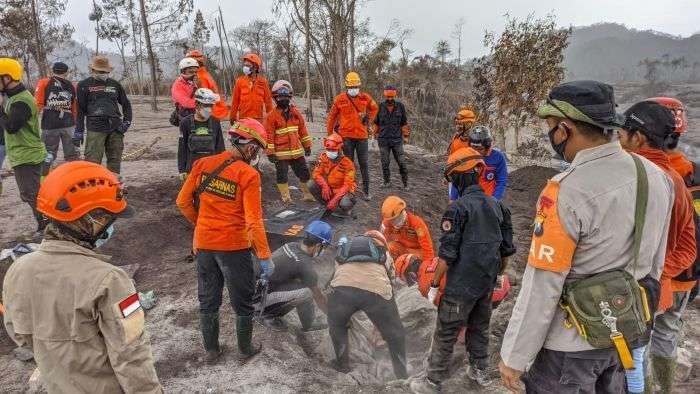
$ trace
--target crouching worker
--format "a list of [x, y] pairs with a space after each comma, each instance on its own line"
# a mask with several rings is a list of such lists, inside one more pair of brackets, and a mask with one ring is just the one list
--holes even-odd
[[388, 196], [383, 203], [381, 208], [383, 219], [381, 229], [383, 234], [388, 242], [388, 250], [391, 256], [394, 260], [404, 254], [411, 253], [416, 255], [422, 260], [431, 261], [434, 255], [432, 240], [429, 230], [422, 218], [406, 209], [407, 204], [404, 200], [397, 196]]
[[308, 188], [317, 201], [325, 205], [328, 210], [332, 211], [339, 216], [349, 216], [351, 211], [355, 204], [356, 200], [354, 193], [357, 187], [355, 181], [355, 169], [353, 161], [348, 157], [343, 155], [343, 139], [337, 134], [332, 134], [325, 139], [324, 144], [325, 151], [319, 158], [319, 162], [313, 172], [312, 176], [313, 180]]
[[181, 180], [184, 182], [195, 161], [200, 158], [223, 152], [225, 147], [220, 121], [212, 116], [213, 106], [219, 101], [219, 96], [209, 89], [203, 88], [198, 88], [194, 94], [195, 106], [195, 112], [186, 116], [180, 120], [179, 128], [182, 141], [178, 146], [178, 167]]
[[267, 286], [261, 286], [263, 292], [267, 290], [267, 294], [258, 294], [260, 300], [256, 305], [256, 315], [263, 307], [261, 324], [277, 330], [286, 330], [286, 325], [282, 317], [295, 308], [304, 331], [313, 331], [327, 328], [327, 325], [314, 324], [316, 313], [314, 303], [325, 313], [327, 300], [318, 285], [318, 276], [313, 267], [313, 259], [321, 255], [325, 247], [331, 243], [334, 232], [328, 223], [318, 220], [312, 222], [306, 227], [303, 241], [288, 243], [273, 252], [272, 257], [275, 268], [273, 274], [268, 278]]
[[249, 164], [259, 161], [259, 155], [267, 146], [265, 129], [257, 120], [244, 119], [239, 122], [235, 122], [229, 132], [232, 150], [197, 160], [178, 195], [177, 204], [185, 217], [195, 226], [193, 241], [198, 278], [198, 297], [200, 305], [200, 322], [207, 362], [215, 362], [221, 354], [219, 343], [219, 313], [224, 283], [227, 287], [231, 303], [236, 313], [236, 329], [240, 361], [244, 361], [260, 352], [261, 346], [252, 344], [253, 320], [253, 299], [256, 281], [252, 252], [256, 254], [263, 277], [268, 278], [274, 268], [264, 227], [262, 211], [260, 173]]
[[405, 341], [405, 331], [401, 322], [389, 275], [384, 264], [388, 254], [380, 242], [369, 236], [356, 236], [350, 239], [341, 240], [336, 258], [336, 270], [330, 283], [331, 291], [328, 296], [328, 318], [329, 330], [336, 356], [334, 367], [339, 371], [348, 373], [351, 369], [349, 363], [350, 350], [348, 340], [348, 332], [351, 319], [356, 312], [361, 311], [365, 313], [387, 343], [391, 355], [394, 372], [397, 378], [404, 380], [407, 376]]
[[499, 202], [486, 194], [478, 183], [484, 164], [481, 154], [470, 148], [462, 148], [449, 155], [444, 175], [458, 191], [459, 198], [446, 209], [441, 222], [442, 233], [438, 255], [439, 259], [431, 286], [428, 292], [428, 298], [432, 303], [437, 297], [443, 276], [447, 274], [444, 293], [439, 303], [436, 328], [429, 358], [426, 378], [412, 382], [411, 389], [418, 393], [439, 393], [441, 382], [447, 379], [454, 346], [462, 326], [467, 326], [466, 337], [466, 349], [469, 356], [467, 375], [481, 386], [489, 385], [487, 370], [489, 359], [488, 347], [489, 341], [489, 327], [492, 309], [492, 292], [495, 286], [498, 274], [504, 270], [505, 258], [516, 252], [512, 242], [512, 226], [508, 209]]
[[32, 346], [42, 381], [49, 393], [88, 392], [93, 393], [163, 393], [156, 374], [148, 336], [144, 329], [144, 313], [132, 281], [122, 269], [109, 262], [109, 258], [92, 251], [109, 237], [116, 219], [132, 214], [116, 175], [100, 165], [83, 161], [74, 161], [59, 166], [46, 177], [38, 193], [37, 209], [50, 220], [38, 250], [22, 257], [10, 266], [4, 280], [3, 299], [5, 306], [4, 323], [10, 337], [20, 346]]

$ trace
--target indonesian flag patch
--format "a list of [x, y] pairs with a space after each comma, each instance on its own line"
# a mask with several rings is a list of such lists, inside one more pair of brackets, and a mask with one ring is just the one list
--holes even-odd
[[129, 316], [140, 308], [142, 307], [139, 300], [138, 293], [135, 293], [123, 300], [118, 304], [120, 310], [124, 318]]

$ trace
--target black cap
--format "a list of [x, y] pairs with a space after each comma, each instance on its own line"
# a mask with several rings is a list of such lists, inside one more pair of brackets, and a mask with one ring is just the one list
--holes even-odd
[[668, 108], [654, 101], [643, 101], [635, 104], [624, 112], [625, 118], [624, 128], [631, 131], [640, 131], [658, 144], [662, 146], [664, 139], [675, 131], [675, 117], [672, 111]]
[[[538, 115], [542, 117], [551, 116], [567, 117], [598, 126], [605, 129], [620, 127], [625, 119], [617, 113], [613, 87], [607, 84], [596, 81], [583, 80], [560, 84], [552, 89], [548, 98], [548, 102], [539, 109]], [[568, 103], [562, 107], [562, 103]]]
[[69, 69], [68, 65], [62, 62], [55, 62], [52, 66], [52, 72], [58, 74], [63, 74], [67, 73]]

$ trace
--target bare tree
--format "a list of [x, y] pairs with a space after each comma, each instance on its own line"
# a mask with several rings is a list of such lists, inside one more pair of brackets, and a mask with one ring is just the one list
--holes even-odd
[[152, 95], [151, 107], [153, 111], [158, 111], [157, 104], [158, 86], [156, 68], [156, 59], [151, 42], [150, 33], [150, 29], [148, 21], [145, 0], [139, 0], [141, 8], [140, 7], [141, 18], [147, 50], [149, 58], [151, 86], [151, 97]]
[[456, 39], [458, 43], [457, 47], [458, 51], [457, 60], [457, 64], [460, 65], [462, 64], [462, 56], [461, 58], [462, 51], [462, 47], [463, 29], [466, 22], [464, 18], [462, 17], [456, 21], [452, 33], [452, 38]]
[[96, 43], [95, 54], [99, 56], [99, 50], [100, 28], [100, 22], [103, 15], [102, 8], [93, 0], [93, 7], [88, 17], [90, 21], [94, 21], [95, 23]]
[[99, 29], [98, 39], [102, 38], [114, 43], [118, 49], [123, 68], [122, 75], [122, 79], [127, 78], [130, 74], [130, 63], [127, 59], [126, 51], [129, 41], [132, 37], [129, 31], [131, 30], [127, 0], [103, 0], [101, 24], [99, 25]]
[[197, 10], [194, 22], [192, 35], [190, 40], [193, 47], [198, 48], [202, 51], [204, 51], [205, 44], [209, 42], [211, 34], [209, 29], [204, 20], [201, 10]]

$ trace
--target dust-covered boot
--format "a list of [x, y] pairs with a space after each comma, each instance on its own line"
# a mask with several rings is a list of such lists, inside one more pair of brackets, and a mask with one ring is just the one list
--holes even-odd
[[436, 383], [425, 377], [419, 379], [413, 380], [410, 384], [410, 389], [412, 393], [419, 394], [433, 394], [441, 392], [441, 387], [440, 383]]
[[481, 386], [487, 386], [491, 384], [491, 380], [485, 368], [480, 368], [476, 364], [472, 363], [466, 367], [467, 376], [471, 379], [475, 381]]
[[261, 344], [252, 344], [253, 322], [253, 316], [238, 316], [236, 322], [237, 341], [239, 352], [239, 361], [244, 362], [256, 355], [261, 351]]
[[292, 201], [290, 193], [288, 183], [283, 183], [285, 184], [277, 184], [277, 187], [281, 196], [282, 201], [285, 203], [289, 203]]
[[674, 358], [670, 358], [655, 356], [651, 357], [654, 379], [660, 389], [660, 393], [665, 394], [671, 394], [675, 377], [676, 361]]
[[324, 323], [317, 323], [315, 319], [316, 317], [315, 306], [313, 300], [309, 300], [302, 303], [296, 307], [297, 312], [302, 328], [303, 332], [308, 332], [322, 330], [328, 328], [328, 325]]
[[308, 186], [306, 182], [301, 182], [299, 187], [303, 194], [303, 198], [302, 196], [303, 201], [314, 202], [315, 200], [314, 196], [311, 193]]
[[219, 317], [218, 313], [200, 313], [200, 326], [203, 337], [203, 341], [206, 354], [204, 360], [209, 364], [216, 362], [221, 354], [221, 349], [219, 345]]

